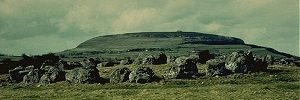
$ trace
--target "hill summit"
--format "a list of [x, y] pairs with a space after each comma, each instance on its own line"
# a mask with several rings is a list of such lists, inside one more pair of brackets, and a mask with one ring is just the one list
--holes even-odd
[[225, 55], [235, 51], [247, 51], [249, 50], [258, 55], [264, 56], [269, 54], [273, 56], [278, 58], [287, 57], [291, 57], [293, 56], [288, 54], [279, 52], [271, 48], [264, 47], [253, 45], [247, 44], [241, 39], [233, 37], [222, 36], [218, 35], [204, 33], [194, 32], [186, 32], [179, 31], [175, 32], [144, 32], [130, 33], [110, 35], [100, 36], [90, 39], [80, 44], [75, 48], [58, 53], [65, 56], [88, 57], [107, 56], [111, 57], [130, 56], [137, 56], [143, 53], [155, 53], [164, 52], [171, 55], [176, 55], [180, 56], [183, 55], [187, 55], [201, 51], [208, 50], [213, 53], [219, 55]]

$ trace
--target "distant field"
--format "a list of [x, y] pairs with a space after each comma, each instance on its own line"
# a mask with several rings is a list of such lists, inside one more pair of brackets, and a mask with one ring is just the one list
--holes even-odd
[[[127, 83], [115, 84], [70, 84], [65, 82], [61, 82], [44, 86], [37, 87], [37, 85], [28, 86], [18, 85], [4, 86], [0, 87], [0, 99], [67, 99], [71, 100], [76, 99], [178, 99], [182, 100], [189, 99], [256, 99], [272, 100], [279, 99], [300, 100], [300, 67], [275, 66], [271, 66], [269, 72], [263, 72], [240, 75], [236, 74], [222, 77], [214, 77], [210, 78], [204, 76], [198, 79], [192, 80], [167, 80], [156, 83], [140, 84]], [[112, 70], [116, 68], [99, 68], [101, 77], [107, 78]], [[169, 65], [161, 65], [159, 66], [151, 66], [157, 74], [162, 76], [163, 70], [160, 68]], [[200, 73], [204, 72], [203, 65], [198, 65]], [[2, 75], [2, 79], [7, 76]]]

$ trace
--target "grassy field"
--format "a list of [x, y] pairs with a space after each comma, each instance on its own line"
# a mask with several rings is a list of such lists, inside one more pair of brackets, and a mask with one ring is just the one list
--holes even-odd
[[[105, 99], [103, 100], [112, 99], [179, 99], [181, 100], [192, 99], [254, 99], [274, 100], [275, 99], [285, 99], [300, 100], [300, 68], [294, 67], [271, 66], [269, 72], [264, 72], [245, 74], [237, 74], [220, 77], [209, 77], [203, 76], [197, 79], [191, 80], [182, 80], [178, 79], [170, 80], [162, 80], [164, 81], [145, 84], [124, 83], [116, 84], [70, 84], [66, 82], [60, 82], [44, 86], [33, 85], [27, 86], [21, 84], [7, 85], [0, 86], [0, 99], [49, 99], [67, 99], [71, 100], [78, 99]], [[112, 70], [121, 66], [106, 68], [99, 68], [101, 77], [107, 78]], [[163, 69], [167, 69], [169, 65], [160, 65], [158, 66], [150, 66], [160, 77], [163, 73]], [[203, 67], [206, 65], [198, 65], [200, 73], [204, 72]], [[8, 75], [1, 75], [2, 80]]]

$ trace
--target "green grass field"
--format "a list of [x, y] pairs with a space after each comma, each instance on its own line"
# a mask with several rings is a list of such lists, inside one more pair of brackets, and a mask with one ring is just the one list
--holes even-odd
[[[72, 84], [65, 82], [60, 82], [44, 86], [33, 85], [27, 86], [21, 84], [7, 85], [0, 86], [0, 99], [38, 99], [67, 99], [71, 100], [78, 99], [132, 99], [177, 99], [181, 100], [192, 99], [227, 99], [257, 99], [270, 100], [279, 99], [283, 100], [289, 99], [296, 100], [300, 100], [300, 67], [295, 67], [271, 66], [269, 72], [262, 72], [246, 74], [237, 74], [219, 77], [209, 77], [203, 76], [197, 79], [189, 80], [174, 79], [172, 80], [163, 80], [159, 82], [155, 82], [146, 84], [124, 83], [116, 84]], [[107, 78], [112, 70], [122, 66], [115, 66], [117, 67], [105, 68], [99, 68], [101, 77]], [[160, 77], [163, 73], [163, 69], [167, 69], [169, 65], [160, 65], [156, 66], [150, 66], [156, 73]], [[204, 65], [198, 65], [200, 73], [204, 73]], [[2, 81], [6, 76], [7, 75], [1, 75]]]

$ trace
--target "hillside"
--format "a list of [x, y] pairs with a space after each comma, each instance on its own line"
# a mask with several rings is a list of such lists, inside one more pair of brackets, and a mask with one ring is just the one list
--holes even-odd
[[268, 54], [272, 55], [277, 58], [287, 57], [291, 57], [293, 56], [288, 54], [279, 52], [271, 48], [263, 47], [254, 45], [246, 44], [243, 40], [233, 37], [229, 37], [217, 35], [203, 33], [193, 32], [184, 32], [178, 31], [180, 32], [148, 32], [130, 33], [111, 35], [101, 36], [93, 38], [82, 43], [75, 48], [58, 53], [58, 54], [66, 56], [81, 57], [106, 56], [112, 57], [127, 56], [136, 56], [142, 53], [153, 53], [164, 52], [171, 55], [187, 55], [203, 50], [209, 50], [217, 55], [225, 55], [234, 51], [242, 50], [246, 51], [250, 50], [254, 52], [255, 54], [264, 56]]

